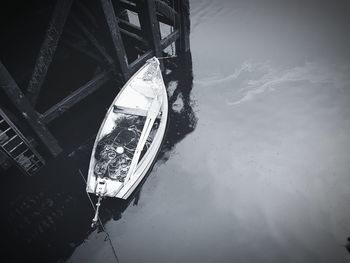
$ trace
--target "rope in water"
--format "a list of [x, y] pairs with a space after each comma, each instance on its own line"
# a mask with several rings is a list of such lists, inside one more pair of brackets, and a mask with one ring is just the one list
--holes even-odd
[[[101, 220], [99, 216], [98, 215], [98, 220], [102, 229], [102, 231], [106, 234], [106, 238], [107, 238], [109, 242], [113, 253], [116, 261], [117, 262], [119, 263], [119, 260], [117, 255], [116, 250], [113, 245], [112, 241], [109, 234], [104, 227]], [[86, 192], [86, 193], [91, 204], [96, 214], [96, 209], [94, 205], [92, 200], [91, 199], [90, 195]], [[86, 185], [86, 180], [83, 175], [80, 169], [79, 168], [79, 173]]]

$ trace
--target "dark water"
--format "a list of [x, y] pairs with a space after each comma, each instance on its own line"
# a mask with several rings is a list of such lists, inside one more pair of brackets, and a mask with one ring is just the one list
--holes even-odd
[[[179, 63], [182, 67], [177, 69], [167, 83], [170, 96], [171, 115], [167, 140], [158, 161], [140, 190], [127, 202], [107, 199], [102, 207], [101, 217], [115, 247], [120, 262], [349, 262], [349, 254], [345, 247], [350, 231], [350, 56], [349, 6], [340, 1], [224, 1], [192, 0], [191, 4], [191, 45], [192, 61], [189, 55]], [[93, 139], [92, 135], [77, 149], [64, 155], [38, 177], [24, 180], [19, 187], [17, 197], [9, 203], [8, 229], [11, 233], [13, 248], [19, 248], [33, 258], [64, 262], [116, 262], [105, 234], [98, 229], [92, 230], [88, 227], [93, 213], [84, 191], [85, 187], [77, 171], [86, 172]], [[14, 253], [14, 258], [21, 256]]]

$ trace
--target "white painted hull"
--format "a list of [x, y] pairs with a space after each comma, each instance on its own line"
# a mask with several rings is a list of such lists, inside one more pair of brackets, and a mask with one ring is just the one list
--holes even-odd
[[[166, 89], [160, 72], [159, 67], [155, 67], [155, 63], [159, 64], [158, 59], [154, 58], [140, 69], [124, 86], [111, 105], [101, 126], [95, 141], [90, 161], [86, 191], [101, 196], [106, 196], [127, 199], [145, 176], [154, 162], [161, 146], [167, 125], [168, 111], [168, 101]], [[109, 139], [112, 133], [116, 131], [121, 125], [122, 117], [126, 114], [130, 120], [135, 115], [145, 116], [146, 120], [135, 151], [134, 150], [133, 157], [124, 153], [124, 148], [130, 150], [124, 145], [118, 146], [114, 138], [113, 143], [112, 150], [103, 148], [103, 153], [107, 152], [110, 155], [103, 154], [99, 155], [97, 148], [101, 149], [101, 141]], [[144, 149], [140, 142], [144, 132], [147, 122], [153, 118], [150, 117], [152, 109], [157, 118], [157, 128], [150, 122], [152, 126], [149, 137], [146, 130], [147, 138], [152, 137], [148, 147], [142, 158], [137, 159], [137, 150], [139, 146]], [[122, 159], [122, 165], [128, 164], [129, 169], [127, 173], [126, 177], [122, 177], [123, 169], [117, 166], [118, 151], [126, 158]], [[152, 78], [151, 73], [156, 75], [156, 78]]]

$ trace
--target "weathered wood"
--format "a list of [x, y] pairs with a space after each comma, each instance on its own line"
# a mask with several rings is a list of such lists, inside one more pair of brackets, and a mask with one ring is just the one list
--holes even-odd
[[160, 57], [162, 56], [162, 51], [160, 43], [161, 38], [160, 33], [159, 24], [156, 15], [156, 11], [155, 0], [143, 0], [138, 2], [140, 10], [144, 12], [140, 12], [139, 16], [140, 20], [141, 28], [143, 31], [146, 38], [147, 36], [154, 50], [155, 54], [155, 56]]
[[[179, 19], [179, 15], [177, 11], [173, 9], [175, 8], [175, 4], [174, 3], [174, 8], [172, 7], [171, 7], [163, 1], [159, 0], [155, 0], [156, 10], [161, 16], [165, 18], [169, 21], [171, 21], [171, 24], [174, 25]], [[159, 16], [158, 14], [158, 18], [159, 20]], [[176, 0], [172, 0], [174, 1]]]
[[179, 30], [175, 30], [175, 31], [168, 35], [168, 36], [161, 40], [161, 45], [162, 49], [166, 48], [168, 46], [172, 43], [180, 38], [180, 34]]
[[115, 52], [117, 56], [116, 62], [117, 61], [118, 61], [120, 69], [122, 73], [124, 80], [127, 80], [129, 78], [128, 61], [125, 49], [122, 40], [117, 20], [111, 0], [101, 0], [102, 6], [107, 22], [110, 32]]
[[51, 63], [61, 35], [62, 31], [70, 10], [73, 0], [58, 0], [56, 3], [53, 14], [46, 33], [44, 41], [39, 52], [33, 72], [30, 80], [28, 85], [27, 92], [29, 101], [35, 106], [43, 83], [47, 73], [49, 66]]
[[74, 22], [79, 28], [85, 36], [89, 41], [96, 49], [102, 56], [105, 60], [108, 65], [111, 65], [115, 62], [105, 49], [98, 41], [95, 37], [85, 26], [80, 20], [79, 18], [74, 15], [73, 14], [72, 18]]
[[38, 137], [43, 144], [53, 156], [57, 156], [62, 150], [57, 141], [49, 131], [45, 125], [41, 121], [38, 113], [34, 109], [30, 103], [20, 89], [17, 84], [11, 76], [4, 65], [0, 61], [0, 85], [1, 87], [12, 102], [16, 107], [22, 114]]
[[133, 2], [125, 0], [120, 0], [118, 3], [118, 7], [123, 8], [121, 9], [126, 9], [134, 12], [138, 12], [139, 10], [135, 4]]
[[130, 64], [129, 66], [130, 74], [134, 74], [147, 60], [154, 56], [154, 54], [153, 50], [149, 50], [137, 59]]
[[148, 42], [141, 37], [136, 34], [130, 32], [122, 28], [120, 28], [120, 32], [125, 35], [141, 43], [142, 45], [142, 46], [146, 47], [148, 46]]
[[185, 52], [189, 51], [190, 47], [190, 19], [189, 17], [190, 13], [189, 0], [177, 0], [179, 1], [175, 1], [175, 7], [180, 15], [180, 37], [178, 41], [176, 43], [176, 50], [180, 51], [181, 52]]
[[[174, 25], [175, 21], [174, 20], [179, 20], [179, 15], [175, 10], [173, 11], [172, 7], [168, 6], [167, 4], [160, 0], [157, 0], [156, 3], [157, 16], [159, 21], [169, 25]], [[139, 13], [140, 15], [140, 8], [132, 2], [131, 1], [123, 0], [119, 0], [118, 5], [118, 9], [120, 8], [129, 10], [135, 13]], [[142, 12], [144, 10], [142, 9], [141, 9]], [[175, 15], [175, 19], [174, 18]]]
[[136, 52], [142, 53], [146, 50], [148, 50], [148, 41], [143, 38], [143, 34], [140, 27], [137, 26], [129, 22], [122, 19], [118, 19], [119, 26], [120, 28], [120, 32], [130, 40], [131, 40], [131, 45], [138, 51]]
[[[22, 169], [27, 174], [31, 175], [31, 168], [35, 166], [39, 167], [46, 163], [42, 157], [30, 143], [28, 140], [11, 120], [1, 108], [0, 110], [0, 117], [4, 120], [11, 130], [15, 135], [10, 138], [8, 138], [6, 142], [0, 145], [0, 149], [4, 153]], [[20, 154], [24, 150], [30, 153], [25, 156], [23, 155], [19, 155], [15, 151], [20, 148]]]
[[112, 72], [102, 72], [94, 78], [78, 89], [73, 92], [68, 96], [61, 101], [56, 104], [48, 110], [43, 114], [42, 119], [46, 124], [61, 115], [70, 108], [77, 103], [96, 90], [105, 83], [112, 78]]
[[129, 31], [131, 33], [135, 34], [139, 36], [142, 36], [142, 33], [141, 28], [127, 21], [122, 19], [118, 19], [119, 27], [122, 29]]
[[[154, 56], [154, 52], [153, 50], [149, 50], [129, 65], [130, 73], [130, 74], [134, 74], [147, 60]], [[180, 35], [179, 30], [176, 30], [165, 38], [160, 41], [161, 47], [163, 49], [164, 49], [179, 38]]]
[[158, 13], [157, 17], [158, 21], [162, 23], [170, 26], [174, 26], [174, 19], [170, 19], [162, 15], [159, 15]]

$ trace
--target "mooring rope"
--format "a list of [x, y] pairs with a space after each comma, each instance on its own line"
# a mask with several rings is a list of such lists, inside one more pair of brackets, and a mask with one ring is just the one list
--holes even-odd
[[[113, 253], [116, 261], [117, 262], [119, 263], [119, 259], [117, 255], [116, 250], [113, 245], [112, 241], [109, 234], [104, 227], [101, 220], [99, 216], [98, 215], [98, 220], [102, 229], [102, 231], [106, 234], [106, 238], [107, 238], [109, 242]], [[96, 209], [90, 196], [87, 191], [86, 193], [91, 204], [96, 214]], [[86, 185], [86, 180], [83, 175], [80, 169], [79, 168], [79, 173]]]

